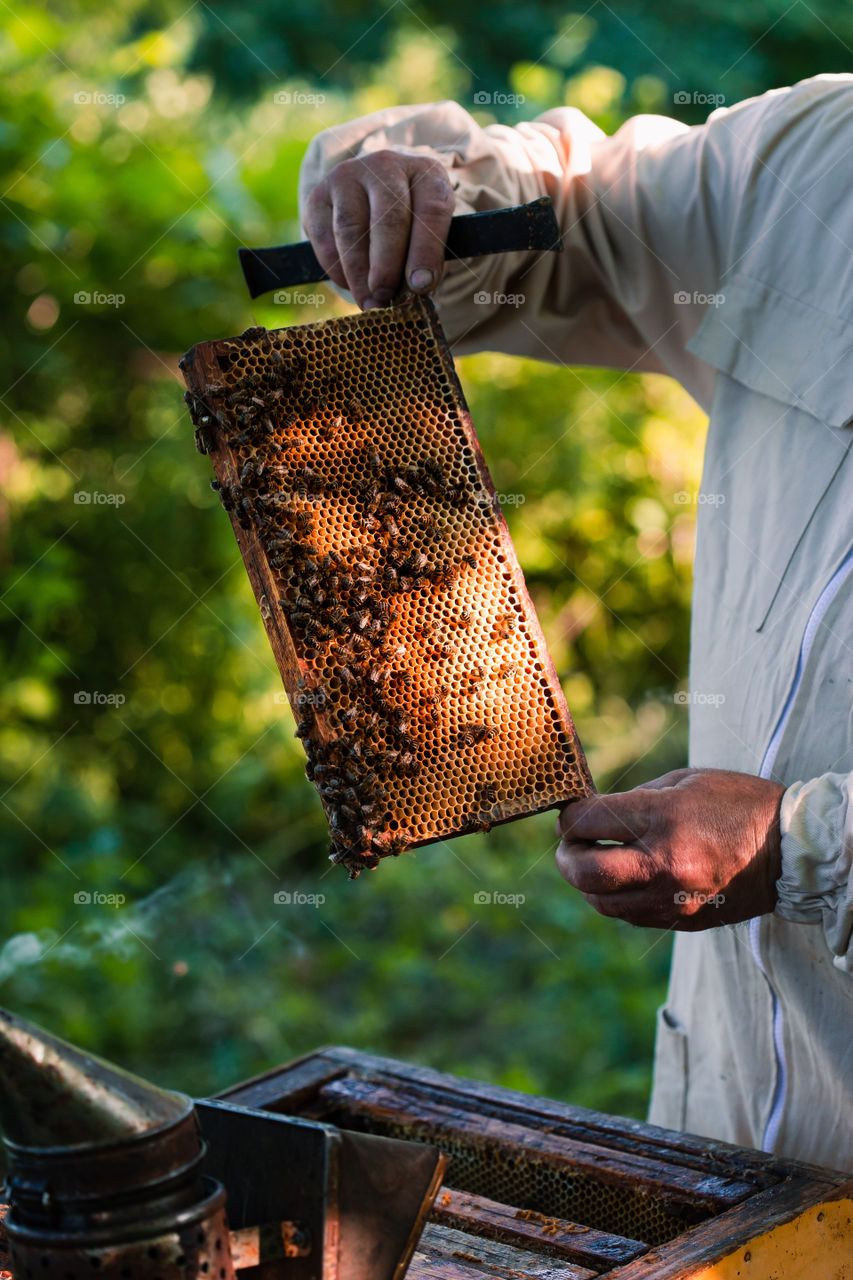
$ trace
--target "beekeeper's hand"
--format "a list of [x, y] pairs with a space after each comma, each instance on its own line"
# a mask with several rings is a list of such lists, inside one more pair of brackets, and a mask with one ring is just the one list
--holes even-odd
[[743, 920], [772, 911], [777, 897], [776, 882], [781, 872], [779, 812], [784, 786], [747, 774], [715, 769], [681, 769], [627, 792], [595, 796], [569, 805], [559, 815], [557, 827], [561, 840], [556, 856], [559, 872], [598, 912], [642, 926], [694, 931]]
[[454, 207], [453, 191], [444, 166], [435, 158], [400, 154], [385, 149], [366, 156], [342, 161], [310, 193], [302, 220], [319, 261], [333, 282], [350, 290], [361, 309], [388, 304], [405, 281], [415, 291], [430, 292], [439, 284], [444, 266], [444, 248]]

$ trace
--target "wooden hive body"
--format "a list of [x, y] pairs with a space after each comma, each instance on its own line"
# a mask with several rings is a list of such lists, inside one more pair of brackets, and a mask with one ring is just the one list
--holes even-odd
[[853, 1182], [844, 1174], [714, 1140], [678, 1132], [344, 1048], [326, 1048], [231, 1089], [223, 1096], [233, 1104], [302, 1116], [369, 1133], [397, 1136], [433, 1144], [450, 1156], [450, 1164], [407, 1276], [414, 1280], [688, 1280], [853, 1280]]

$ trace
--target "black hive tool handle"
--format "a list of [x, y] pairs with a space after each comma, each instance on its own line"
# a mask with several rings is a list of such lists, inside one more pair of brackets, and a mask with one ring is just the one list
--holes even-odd
[[[451, 221], [445, 249], [445, 259], [458, 259], [512, 251], [562, 251], [559, 229], [550, 197], [542, 197], [527, 204], [484, 212], [455, 216]], [[238, 250], [240, 262], [251, 297], [255, 298], [272, 290], [321, 281], [329, 277], [320, 265], [309, 240], [294, 244], [275, 247]]]

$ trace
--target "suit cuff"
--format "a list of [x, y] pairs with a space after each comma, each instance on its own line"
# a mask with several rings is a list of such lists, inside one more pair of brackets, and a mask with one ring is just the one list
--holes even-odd
[[777, 882], [778, 898], [774, 913], [787, 920], [802, 923], [821, 924], [836, 966], [853, 974], [853, 807], [850, 803], [853, 775], [827, 773], [809, 781], [793, 783], [783, 794], [780, 810], [781, 851], [781, 874]]

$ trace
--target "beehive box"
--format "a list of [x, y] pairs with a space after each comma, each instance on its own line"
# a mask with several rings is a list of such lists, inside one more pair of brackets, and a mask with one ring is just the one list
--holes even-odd
[[449, 1168], [407, 1275], [412, 1280], [708, 1280], [853, 1280], [853, 1184], [847, 1175], [764, 1153], [441, 1073], [410, 1064], [338, 1047], [319, 1051], [231, 1089], [222, 1096], [232, 1104], [302, 1116], [358, 1130], [431, 1143], [450, 1156]]
[[307, 773], [319, 790], [332, 829], [331, 857], [356, 875], [389, 854], [557, 806], [592, 791], [590, 775], [542, 635], [434, 308], [428, 299], [412, 296], [395, 306], [281, 330], [248, 329], [239, 339], [198, 344], [181, 360], [198, 445], [213, 460], [216, 486], [229, 513], [308, 756]]

